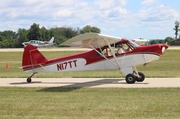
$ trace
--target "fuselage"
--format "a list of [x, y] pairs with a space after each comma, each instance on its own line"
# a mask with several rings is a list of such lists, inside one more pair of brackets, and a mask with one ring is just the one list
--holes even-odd
[[22, 43], [25, 47], [30, 44], [36, 47], [41, 47], [51, 45], [53, 45], [53, 43], [49, 43], [48, 41], [43, 41], [33, 40], [28, 41], [30, 42], [26, 42]]
[[[45, 61], [40, 65], [36, 65], [30, 68], [23, 69], [27, 72], [56, 72], [75, 71], [94, 70], [102, 70], [117, 69], [115, 58], [111, 55], [103, 55], [107, 58], [106, 59], [101, 55], [97, 52], [98, 51], [100, 51], [100, 49], [95, 49], [98, 50], [97, 51], [94, 50], [92, 50], [84, 52], [58, 58]], [[167, 45], [163, 44], [154, 44], [156, 45], [143, 46], [139, 46], [131, 51], [126, 53], [119, 54], [115, 54], [116, 57], [119, 65], [121, 69], [128, 67], [130, 67], [140, 65], [151, 62], [152, 61], [158, 60], [159, 58], [164, 52], [168, 47]]]

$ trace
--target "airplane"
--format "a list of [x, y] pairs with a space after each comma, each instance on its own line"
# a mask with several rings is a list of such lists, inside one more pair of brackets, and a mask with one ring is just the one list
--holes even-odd
[[[27, 45], [24, 49], [22, 60], [22, 69], [28, 73], [33, 73], [26, 79], [29, 84], [33, 75], [39, 72], [59, 72], [74, 71], [97, 70], [111, 70], [116, 69], [120, 71], [127, 76], [125, 78], [126, 83], [131, 84], [138, 82], [143, 82], [146, 76], [141, 72], [137, 72], [136, 66], [141, 65], [145, 65], [150, 62], [157, 60], [159, 60], [160, 56], [164, 54], [165, 50], [169, 47], [165, 44], [158, 44], [143, 46], [139, 45], [131, 39], [126, 38], [122, 38], [111, 36], [95, 33], [86, 33], [74, 37], [68, 40], [60, 45], [65, 45], [73, 47], [90, 48], [90, 50], [75, 54], [56, 58], [54, 59], [46, 59], [37, 48], [31, 45]], [[123, 45], [127, 49], [128, 47], [129, 51], [120, 54], [116, 52], [118, 45]]]
[[40, 47], [49, 46], [55, 44], [53, 43], [54, 41], [54, 37], [53, 37], [49, 40], [51, 41], [43, 41], [35, 40], [31, 40], [28, 42], [24, 42], [22, 43], [24, 46], [25, 47], [30, 44], [36, 47]]

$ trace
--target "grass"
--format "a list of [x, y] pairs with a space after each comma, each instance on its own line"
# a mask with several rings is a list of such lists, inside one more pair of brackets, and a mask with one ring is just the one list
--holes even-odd
[[[33, 119], [31, 118], [40, 119], [91, 119], [95, 118], [102, 119], [142, 119], [146, 118], [151, 119], [170, 119], [176, 119], [180, 117], [180, 88], [137, 88], [139, 89], [131, 88], [100, 88], [60, 87], [33, 87], [29, 88], [23, 87], [0, 87], [0, 117], [3, 119]], [[148, 77], [180, 77], [179, 69], [180, 65], [180, 50], [167, 50], [163, 56], [157, 61], [149, 63], [146, 67], [138, 66], [137, 69], [142, 72]], [[27, 78], [30, 74], [23, 73], [23, 70], [17, 67], [21, 67], [21, 62], [22, 52], [0, 52], [0, 77], [6, 77], [4, 78], [13, 77], [22, 77]], [[100, 77], [123, 77], [124, 75], [120, 73], [116, 70], [107, 70], [105, 71], [89, 71], [77, 72], [55, 73], [37, 73], [34, 77]], [[57, 56], [71, 54], [75, 53], [74, 51], [70, 52], [55, 51], [51, 52], [42, 52], [48, 58], [56, 58]], [[6, 63], [10, 64], [8, 70], [4, 67]]]
[[16, 119], [29, 119], [33, 118], [40, 119], [60, 118], [65, 119], [91, 119], [95, 118], [102, 119], [131, 119], [129, 118], [138, 119], [142, 119], [146, 118], [153, 119], [161, 118], [166, 119], [173, 119], [179, 118], [180, 114], [180, 95], [179, 88], [150, 88], [145, 89], [139, 88], [140, 89], [108, 88], [72, 88], [59, 87], [43, 88], [38, 87], [36, 88], [14, 87], [0, 87], [0, 114], [2, 119], [7, 119], [11, 118]]
[[[149, 63], [146, 67], [142, 66], [137, 66], [138, 71], [139, 71], [143, 72], [146, 76], [147, 77], [180, 77], [180, 72], [179, 74], [180, 68], [179, 70], [180, 64], [180, 50], [167, 50], [163, 56], [161, 56], [160, 60]], [[22, 52], [0, 52], [0, 58], [1, 56], [0, 65], [0, 77], [3, 78], [11, 78], [15, 77], [20, 78], [26, 78], [31, 74], [26, 73], [25, 74], [21, 68], [18, 67], [21, 67]], [[121, 73], [117, 70], [106, 70], [102, 71], [89, 71], [69, 72], [64, 72], [58, 73], [60, 72], [50, 73], [39, 73], [32, 77], [40, 78], [53, 77], [51, 78], [71, 77], [77, 78], [80, 77], [92, 77], [113, 78], [124, 77], [125, 75]], [[48, 59], [75, 53], [78, 51], [44, 51], [43, 54]], [[6, 69], [6, 63], [10, 64], [8, 69]]]

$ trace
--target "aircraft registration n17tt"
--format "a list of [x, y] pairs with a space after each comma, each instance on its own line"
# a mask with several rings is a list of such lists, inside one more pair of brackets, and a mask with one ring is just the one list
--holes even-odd
[[[136, 43], [132, 40], [129, 39], [110, 36], [96, 33], [87, 33], [74, 37], [60, 45], [66, 45], [76, 47], [89, 48], [92, 49], [84, 52], [52, 59], [47, 59], [39, 52], [37, 48], [31, 45], [26, 46], [24, 50], [22, 61], [22, 67], [25, 72], [33, 73], [27, 78], [27, 82], [31, 82], [31, 79], [33, 75], [39, 72], [59, 72], [72, 71], [93, 70], [106, 70], [117, 69], [126, 75], [125, 79], [128, 84], [132, 84], [136, 82], [140, 82], [144, 81], [145, 77], [143, 73], [137, 71], [136, 66], [146, 64], [153, 61], [158, 60], [168, 47], [166, 44], [157, 44], [145, 46], [141, 46]], [[116, 51], [121, 48], [122, 52]]]
[[44, 41], [34, 40], [30, 40], [29, 42], [25, 42], [21, 43], [24, 45], [25, 48], [27, 45], [31, 45], [30, 44], [36, 47], [40, 47], [49, 46], [55, 44], [53, 43], [54, 41], [54, 37], [53, 37], [48, 41]]

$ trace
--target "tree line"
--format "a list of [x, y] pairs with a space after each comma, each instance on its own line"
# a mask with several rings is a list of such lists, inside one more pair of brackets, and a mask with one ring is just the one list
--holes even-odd
[[160, 39], [152, 40], [151, 39], [150, 44], [165, 43], [169, 44], [171, 41], [178, 39], [178, 37], [179, 33], [178, 33], [180, 30], [179, 26], [180, 28], [180, 22], [179, 21], [175, 21], [175, 25], [173, 29], [175, 32], [175, 38], [170, 37], [166, 37], [164, 40]]
[[77, 28], [67, 27], [59, 27], [47, 29], [44, 27], [42, 27], [40, 28], [39, 24], [33, 23], [28, 30], [20, 28], [19, 28], [17, 32], [12, 31], [10, 30], [0, 31], [0, 48], [20, 48], [25, 47], [21, 44], [24, 42], [28, 42], [29, 40], [33, 40], [48, 41], [52, 38], [50, 37], [55, 37], [55, 46], [57, 47], [63, 42], [77, 35], [82, 34], [87, 32], [91, 32], [100, 33], [100, 29], [96, 27], [93, 27], [88, 25], [81, 29]]
[[[40, 28], [39, 24], [33, 23], [30, 27], [29, 29], [20, 28], [15, 32], [10, 30], [0, 31], [0, 48], [20, 48], [25, 47], [21, 44], [24, 42], [28, 42], [30, 40], [36, 40], [47, 41], [51, 39], [51, 37], [55, 37], [55, 46], [57, 47], [63, 42], [77, 35], [89, 32], [99, 33], [102, 31], [97, 27], [96, 27], [88, 25], [81, 29], [80, 28], [64, 27], [59, 27], [47, 29], [44, 27], [42, 27]], [[172, 29], [175, 30], [175, 38], [169, 37], [164, 38], [166, 39], [160, 39], [150, 40], [149, 44], [165, 43], [169, 44], [170, 42], [171, 41], [177, 39], [178, 33], [179, 30], [180, 32], [179, 25], [180, 24], [177, 20], [175, 23], [175, 27]]]

